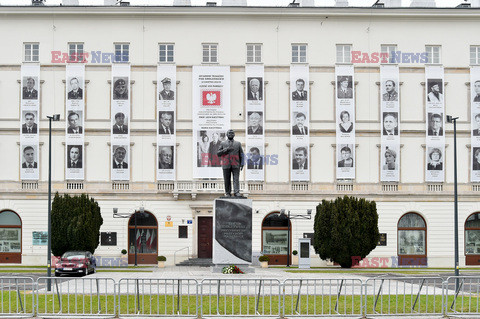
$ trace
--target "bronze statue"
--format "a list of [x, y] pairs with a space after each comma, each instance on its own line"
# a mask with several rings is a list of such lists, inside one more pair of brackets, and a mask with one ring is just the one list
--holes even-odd
[[231, 128], [227, 133], [228, 140], [221, 142], [217, 155], [221, 158], [221, 163], [223, 171], [225, 190], [225, 194], [227, 197], [231, 197], [231, 176], [233, 173], [234, 195], [236, 197], [243, 197], [240, 193], [239, 180], [239, 176], [240, 170], [242, 170], [244, 165], [243, 161], [244, 153], [240, 142], [234, 140], [235, 133]]

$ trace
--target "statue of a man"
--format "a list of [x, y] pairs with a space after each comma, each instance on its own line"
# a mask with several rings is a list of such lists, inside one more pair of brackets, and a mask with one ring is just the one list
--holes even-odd
[[228, 140], [221, 142], [217, 155], [221, 158], [221, 163], [223, 171], [225, 190], [225, 195], [230, 198], [231, 194], [231, 176], [233, 173], [234, 193], [235, 197], [243, 197], [240, 193], [239, 174], [241, 169], [243, 169], [244, 163], [243, 164], [244, 153], [240, 142], [234, 140], [235, 133], [231, 128], [227, 133]]

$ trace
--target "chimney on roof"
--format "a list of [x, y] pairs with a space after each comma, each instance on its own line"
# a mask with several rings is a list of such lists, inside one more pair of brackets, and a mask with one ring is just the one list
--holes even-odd
[[425, 8], [436, 7], [436, 3], [435, 0], [412, 0], [410, 7], [418, 7]]
[[338, 7], [348, 7], [348, 0], [336, 0], [335, 6]]
[[247, 1], [245, 0], [223, 0], [222, 2], [222, 6], [247, 6]]
[[173, 5], [174, 6], [191, 6], [191, 0], [174, 0]]
[[62, 5], [65, 6], [77, 6], [79, 5], [79, 1], [77, 0], [62, 0]]
[[32, 0], [32, 6], [44, 6], [44, 1], [42, 0]]
[[212, 7], [217, 5], [217, 3], [215, 2], [206, 2], [206, 6], [211, 6]]

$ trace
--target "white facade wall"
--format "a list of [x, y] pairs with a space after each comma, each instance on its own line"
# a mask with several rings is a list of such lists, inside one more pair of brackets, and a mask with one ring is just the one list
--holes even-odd
[[[195, 197], [189, 192], [180, 193], [177, 201], [170, 191], [158, 191], [155, 176], [155, 151], [156, 135], [155, 89], [158, 43], [175, 43], [175, 60], [177, 67], [177, 181], [192, 181], [192, 66], [201, 64], [203, 43], [218, 43], [219, 65], [231, 66], [231, 125], [240, 141], [244, 142], [245, 119], [244, 94], [246, 43], [262, 43], [262, 54], [265, 70], [266, 134], [266, 154], [279, 154], [279, 166], [266, 165], [264, 191], [249, 191], [254, 207], [253, 251], [261, 251], [261, 222], [268, 213], [284, 208], [296, 214], [313, 208], [323, 199], [333, 199], [346, 193], [336, 190], [334, 145], [335, 141], [334, 74], [336, 44], [351, 44], [354, 50], [379, 53], [381, 44], [396, 44], [399, 51], [416, 53], [425, 51], [425, 45], [441, 45], [441, 61], [445, 69], [446, 114], [460, 117], [457, 123], [460, 242], [460, 264], [464, 266], [463, 225], [468, 215], [480, 210], [477, 192], [473, 191], [469, 173], [470, 161], [469, 52], [470, 45], [480, 45], [470, 33], [457, 31], [479, 29], [480, 10], [431, 9], [307, 8], [276, 8], [114, 7], [42, 7], [0, 7], [0, 33], [4, 50], [0, 50], [0, 168], [0, 209], [11, 209], [19, 214], [23, 221], [22, 240], [23, 264], [41, 264], [45, 258], [46, 247], [32, 246], [32, 231], [46, 231], [48, 160], [48, 115], [60, 113], [62, 121], [53, 123], [52, 179], [54, 192], [67, 193], [87, 192], [99, 202], [104, 220], [101, 231], [116, 231], [118, 243], [116, 247], [100, 246], [95, 254], [120, 257], [120, 251], [127, 248], [127, 219], [112, 219], [113, 206], [124, 212], [132, 212], [140, 206], [153, 213], [159, 222], [159, 253], [172, 258], [175, 251], [188, 246], [192, 255], [197, 253], [197, 216], [210, 215], [213, 200], [219, 193], [198, 191]], [[377, 201], [380, 232], [387, 233], [387, 246], [375, 249], [371, 255], [385, 257], [397, 256], [397, 221], [406, 212], [419, 212], [427, 221], [427, 253], [430, 266], [453, 266], [453, 134], [451, 125], [446, 124], [446, 181], [441, 192], [429, 192], [425, 179], [425, 130], [424, 65], [417, 63], [400, 64], [401, 97], [401, 172], [398, 192], [382, 192], [380, 180], [380, 141], [379, 68], [378, 64], [355, 64], [356, 98], [356, 177], [353, 190], [347, 193]], [[132, 108], [131, 133], [131, 177], [129, 190], [112, 190], [110, 175], [110, 95], [111, 63], [86, 64], [85, 179], [83, 191], [67, 190], [65, 179], [65, 64], [52, 63], [51, 51], [67, 52], [68, 42], [84, 42], [85, 51], [114, 52], [114, 42], [130, 43]], [[289, 144], [290, 118], [288, 85], [292, 43], [307, 43], [310, 72], [311, 181], [308, 191], [292, 191], [289, 177], [290, 157]], [[40, 130], [40, 181], [38, 190], [23, 190], [20, 179], [20, 72], [24, 42], [38, 42], [40, 46], [41, 83]], [[298, 249], [296, 239], [304, 233], [313, 232], [313, 221], [293, 220], [293, 249]], [[177, 226], [190, 220], [188, 239], [179, 239]], [[166, 215], [171, 215], [174, 227], [165, 227]], [[180, 251], [178, 255], [186, 259], [186, 251]]]

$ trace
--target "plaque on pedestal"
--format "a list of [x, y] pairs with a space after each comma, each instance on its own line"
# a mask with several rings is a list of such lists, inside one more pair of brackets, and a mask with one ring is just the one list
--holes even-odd
[[215, 200], [214, 208], [213, 233], [213, 263], [217, 265], [246, 265], [251, 264], [252, 260], [252, 200], [244, 198], [223, 198]]

